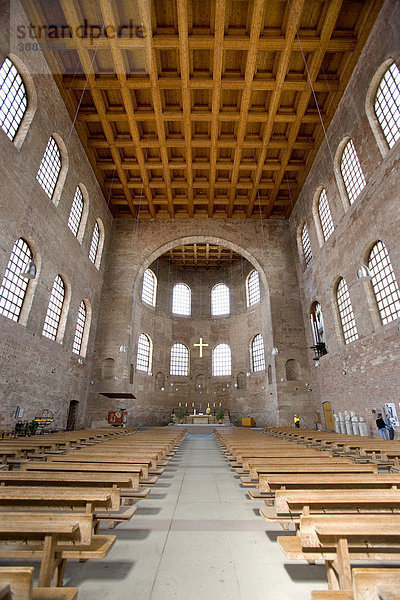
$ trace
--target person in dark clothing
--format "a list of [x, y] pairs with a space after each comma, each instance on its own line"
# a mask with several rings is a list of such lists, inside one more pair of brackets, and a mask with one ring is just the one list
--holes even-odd
[[379, 413], [376, 422], [377, 427], [379, 430], [382, 438], [389, 439], [388, 435], [388, 431], [387, 431], [385, 422], [382, 417], [382, 415], [383, 414]]

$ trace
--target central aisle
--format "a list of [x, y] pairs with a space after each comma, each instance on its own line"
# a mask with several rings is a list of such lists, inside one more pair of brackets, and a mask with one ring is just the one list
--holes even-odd
[[140, 501], [136, 513], [131, 521], [116, 528], [117, 543], [105, 561], [90, 561], [83, 564], [71, 562], [68, 566], [65, 585], [79, 585], [79, 599], [92, 600], [212, 600], [216, 599], [233, 600], [310, 600], [312, 589], [327, 589], [324, 567], [286, 561], [276, 542], [276, 536], [283, 533], [280, 527], [267, 524], [258, 514], [258, 509], [262, 504], [249, 499], [245, 489], [225, 459], [213, 437], [188, 436], [146, 499]]

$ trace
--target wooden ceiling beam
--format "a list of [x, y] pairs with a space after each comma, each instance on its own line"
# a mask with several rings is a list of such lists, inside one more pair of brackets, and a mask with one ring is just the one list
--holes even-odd
[[243, 144], [245, 136], [247, 121], [247, 115], [249, 111], [251, 95], [251, 85], [253, 80], [256, 67], [257, 55], [257, 47], [261, 32], [261, 28], [264, 21], [264, 14], [266, 6], [264, 0], [255, 0], [253, 8], [253, 15], [250, 32], [249, 48], [248, 49], [245, 73], [245, 87], [242, 93], [240, 112], [240, 119], [237, 134], [237, 143], [234, 158], [234, 168], [232, 174], [232, 186], [230, 194], [230, 200], [227, 213], [228, 218], [232, 217], [235, 195], [235, 189], [238, 178]]
[[189, 203], [189, 216], [193, 217], [194, 211], [192, 185], [193, 181], [192, 164], [192, 147], [191, 140], [192, 136], [191, 121], [191, 103], [189, 87], [190, 71], [189, 56], [188, 33], [188, 18], [187, 16], [188, 4], [186, 0], [177, 0], [177, 11], [179, 34], [178, 41], [179, 45], [182, 93], [184, 142], [187, 171]]
[[146, 0], [138, 0], [139, 11], [141, 22], [146, 33], [146, 43], [145, 48], [151, 86], [151, 93], [157, 132], [158, 140], [163, 168], [164, 181], [169, 204], [168, 205], [170, 217], [174, 217], [174, 207], [172, 199], [172, 194], [170, 176], [168, 165], [168, 155], [166, 145], [164, 125], [162, 118], [162, 105], [157, 75], [157, 63], [155, 55], [155, 51], [152, 42], [152, 31], [150, 17], [150, 3]]
[[[289, 146], [282, 156], [280, 170], [275, 179], [275, 186], [270, 197], [270, 203], [264, 213], [264, 217], [269, 217], [272, 211], [274, 201], [276, 200], [279, 189], [285, 174], [292, 150], [302, 123], [303, 116], [307, 109], [316, 77], [318, 76], [326, 50], [327, 44], [330, 39], [344, 0], [331, 0], [328, 8], [328, 12], [325, 18], [321, 32], [321, 38], [319, 48], [313, 55], [307, 74], [310, 86], [310, 92], [303, 93], [300, 99], [298, 106], [296, 122], [292, 125], [288, 141]], [[288, 184], [289, 190], [290, 194], [290, 188]]]
[[274, 116], [278, 111], [279, 103], [285, 78], [287, 73], [289, 62], [292, 51], [292, 46], [298, 29], [305, 0], [295, 0], [286, 8], [289, 12], [287, 21], [286, 38], [286, 44], [284, 49], [281, 54], [278, 66], [276, 78], [276, 87], [271, 98], [269, 110], [269, 119], [264, 128], [263, 141], [263, 147], [258, 160], [254, 183], [255, 183], [251, 199], [247, 211], [247, 216], [250, 217], [252, 213], [257, 193], [257, 187], [260, 180], [267, 152], [267, 148], [270, 143], [274, 124]]
[[101, 118], [102, 125], [116, 168], [118, 175], [123, 186], [129, 207], [133, 217], [136, 217], [136, 210], [132, 202], [132, 194], [128, 187], [125, 174], [120, 164], [120, 158], [119, 153], [114, 143], [114, 138], [112, 130], [108, 122], [104, 119], [105, 109], [103, 100], [99, 91], [92, 88], [94, 77], [92, 69], [93, 63], [87, 51], [82, 45], [81, 41], [76, 34], [81, 20], [78, 16], [75, 6], [67, 0], [60, 0], [64, 13], [73, 33], [76, 42], [78, 55], [83, 68], [86, 75], [96, 109]]
[[224, 32], [226, 5], [226, 0], [217, 0], [215, 9], [214, 42], [213, 81], [214, 83], [212, 95], [211, 120], [210, 157], [210, 170], [209, 177], [210, 187], [208, 209], [208, 216], [212, 218], [214, 210], [214, 204], [217, 155], [218, 151], [217, 147], [218, 139], [219, 122], [218, 120], [220, 109], [221, 92], [220, 83], [222, 77], [223, 59], [223, 50]]
[[[142, 180], [143, 189], [148, 202], [149, 210], [151, 217], [155, 218], [155, 210], [152, 201], [152, 195], [149, 185], [149, 181], [146, 169], [144, 167], [144, 156], [142, 148], [140, 146], [140, 138], [136, 122], [134, 118], [134, 110], [131, 96], [129, 91], [126, 87], [126, 71], [124, 67], [123, 59], [115, 38], [110, 40], [110, 46], [116, 73], [121, 86], [121, 93], [124, 106], [124, 113], [128, 121], [130, 134], [132, 139], [135, 144], [136, 155]], [[109, 24], [113, 27], [115, 32], [117, 29], [117, 25], [113, 9], [113, 5], [107, 0], [99, 0], [102, 14], [104, 22]]]

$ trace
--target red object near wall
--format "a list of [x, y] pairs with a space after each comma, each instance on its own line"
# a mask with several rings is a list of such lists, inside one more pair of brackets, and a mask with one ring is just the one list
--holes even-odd
[[127, 410], [125, 409], [118, 409], [114, 411], [109, 411], [108, 416], [108, 423], [114, 426], [122, 426], [126, 424], [127, 418]]

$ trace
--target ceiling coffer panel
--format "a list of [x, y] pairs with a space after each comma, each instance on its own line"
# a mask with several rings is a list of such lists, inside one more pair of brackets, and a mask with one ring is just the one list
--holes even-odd
[[41, 41], [49, 41], [49, 26], [56, 24], [58, 33], [68, 30], [68, 34], [45, 55], [114, 217], [137, 218], [288, 218], [323, 137], [322, 132], [329, 125], [384, 0], [150, 0], [21, 0], [29, 20], [41, 34]]

